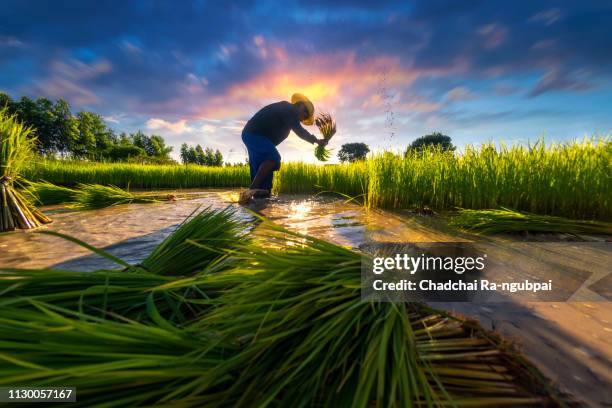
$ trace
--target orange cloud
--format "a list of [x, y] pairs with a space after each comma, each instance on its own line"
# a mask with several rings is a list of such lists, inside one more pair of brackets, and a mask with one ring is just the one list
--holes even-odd
[[283, 44], [272, 41], [260, 35], [255, 35], [249, 47], [250, 52], [265, 61], [265, 72], [233, 85], [222, 94], [208, 94], [203, 87], [201, 95], [193, 94], [202, 103], [195, 102], [195, 113], [192, 118], [211, 117], [219, 119], [237, 118], [246, 119], [265, 104], [280, 100], [288, 100], [294, 92], [300, 92], [312, 99], [317, 108], [332, 112], [351, 112], [357, 115], [377, 113], [384, 111], [400, 112], [405, 111], [431, 112], [440, 108], [439, 104], [424, 100], [421, 96], [409, 94], [407, 90], [414, 81], [423, 76], [440, 76], [464, 72], [469, 68], [469, 61], [457, 58], [449, 69], [425, 69], [412, 67], [396, 56], [381, 55], [368, 58], [359, 57], [352, 51], [334, 53], [300, 54]]
[[182, 119], [175, 122], [166, 121], [166, 120], [158, 118], [150, 118], [146, 123], [147, 128], [153, 130], [160, 130], [164, 129], [174, 133], [180, 133], [187, 132], [192, 130], [192, 128], [188, 126], [186, 120]]
[[[276, 47], [276, 52], [269, 55], [274, 55], [275, 61], [266, 72], [247, 81], [236, 84], [227, 90], [225, 94], [208, 97], [198, 112], [198, 116], [222, 118], [248, 115], [263, 104], [278, 100], [288, 100], [295, 91], [305, 94], [319, 106], [323, 105], [328, 110], [344, 108], [371, 108], [380, 107], [382, 95], [407, 87], [422, 75], [435, 75], [440, 73], [413, 69], [402, 66], [398, 57], [379, 57], [358, 61], [352, 52], [339, 55], [320, 55], [304, 57], [296, 56], [288, 58], [283, 48]], [[435, 110], [438, 106], [431, 104], [427, 105], [420, 101], [401, 103], [393, 99], [399, 108], [404, 106], [408, 109], [424, 111]], [[262, 46], [264, 42], [258, 41]]]

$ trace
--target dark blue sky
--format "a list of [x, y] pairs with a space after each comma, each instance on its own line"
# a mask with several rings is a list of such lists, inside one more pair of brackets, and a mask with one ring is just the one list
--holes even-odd
[[[132, 131], [138, 128], [164, 135], [174, 147], [185, 141], [220, 147], [232, 161], [242, 160], [239, 132], [244, 121], [259, 107], [274, 100], [288, 99], [294, 90], [308, 94], [319, 108], [331, 111], [337, 117], [340, 130], [335, 144], [360, 140], [376, 148], [400, 147], [426, 132], [437, 130], [448, 133], [459, 145], [492, 140], [523, 142], [545, 135], [548, 140], [565, 140], [593, 133], [611, 133], [612, 124], [612, 3], [604, 1], [457, 1], [387, 2], [361, 1], [180, 1], [4, 1], [0, 11], [0, 89], [16, 97], [23, 95], [67, 98], [74, 110], [87, 109], [101, 113], [115, 129]], [[280, 148], [288, 159], [312, 159], [311, 147], [293, 137]]]

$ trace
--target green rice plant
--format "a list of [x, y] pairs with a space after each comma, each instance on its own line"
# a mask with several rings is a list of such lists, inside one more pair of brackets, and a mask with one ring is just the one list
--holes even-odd
[[367, 171], [367, 161], [361, 161], [353, 163], [320, 165], [307, 164], [300, 162], [292, 162], [283, 164], [280, 171], [275, 176], [273, 191], [278, 194], [286, 193], [287, 194], [307, 194], [323, 192], [336, 192], [352, 197], [363, 197], [367, 192], [369, 181], [369, 175]]
[[[543, 140], [528, 146], [512, 146], [485, 144], [477, 148], [469, 146], [462, 151], [446, 152], [432, 147], [401, 154], [386, 152], [374, 154], [366, 160], [350, 164], [320, 165], [301, 163], [284, 163], [276, 175], [273, 188], [276, 193], [315, 193], [323, 191], [332, 191], [352, 197], [360, 196], [368, 207], [399, 209], [428, 207], [437, 210], [450, 210], [455, 208], [482, 209], [505, 207], [536, 214], [561, 216], [576, 219], [612, 220], [612, 180], [610, 176], [612, 159], [612, 142], [608, 136], [561, 144], [545, 144]], [[243, 187], [250, 185], [248, 167], [164, 166], [112, 163], [99, 163], [60, 161], [34, 162], [24, 170], [24, 176], [31, 180], [43, 179], [56, 184], [71, 186], [81, 183], [94, 183], [146, 189], [204, 187], [220, 188]]]
[[[335, 135], [336, 131], [336, 124], [330, 114], [326, 113], [321, 113], [316, 117], [315, 123], [323, 137], [324, 140], [328, 142]], [[318, 145], [315, 149], [315, 154], [316, 158], [320, 161], [327, 161], [331, 156], [331, 151], [324, 146]]]
[[580, 220], [573, 220], [561, 217], [548, 216], [514, 211], [506, 208], [501, 209], [477, 210], [460, 209], [458, 214], [451, 219], [451, 224], [467, 231], [488, 234], [511, 233], [521, 232], [544, 233], [596, 234], [612, 235], [612, 224], [603, 222]]
[[[210, 379], [210, 368], [219, 364], [224, 357], [213, 350], [203, 351], [209, 348], [205, 332], [197, 333], [183, 331], [167, 325], [160, 320], [157, 325], [143, 324], [130, 320], [114, 322], [44, 304], [33, 302], [34, 310], [15, 308], [3, 308], [0, 317], [0, 386], [71, 386], [77, 388], [77, 402], [71, 405], [86, 407], [137, 407], [163, 404], [169, 400], [178, 400], [184, 408], [202, 406], [214, 402], [214, 387], [227, 382], [228, 378]], [[212, 385], [207, 390], [201, 391], [199, 384], [205, 381]]]
[[478, 148], [468, 147], [462, 153], [446, 152], [436, 148], [424, 149], [422, 153], [410, 151], [404, 156], [395, 155], [388, 153], [375, 155], [369, 162], [368, 206], [392, 208], [428, 207], [441, 210], [457, 208], [482, 209], [506, 207], [538, 214], [562, 216], [577, 219], [595, 219], [606, 220], [612, 218], [612, 179], [609, 175], [612, 161], [612, 142], [608, 137], [564, 144], [552, 144], [548, 146], [542, 141], [528, 147], [518, 146], [496, 148], [491, 144], [485, 144]]
[[206, 267], [224, 258], [236, 248], [243, 246], [249, 241], [247, 233], [249, 227], [247, 223], [236, 220], [234, 210], [230, 207], [220, 211], [214, 211], [210, 209], [206, 209], [185, 222], [173, 233], [166, 238], [148, 257], [143, 260], [140, 266], [149, 272], [160, 275], [191, 275], [201, 271]]
[[320, 191], [333, 191], [353, 197], [364, 194], [364, 202], [368, 207], [392, 209], [420, 208], [427, 207], [437, 210], [460, 208], [479, 209], [506, 207], [537, 214], [561, 216], [576, 219], [612, 220], [612, 179], [611, 175], [612, 141], [607, 137], [546, 146], [542, 141], [528, 147], [518, 146], [496, 148], [490, 143], [477, 148], [468, 147], [462, 152], [445, 152], [438, 148], [425, 148], [422, 152], [410, 151], [404, 155], [387, 152], [375, 154], [360, 163], [324, 166], [300, 163], [285, 163], [275, 179], [274, 192], [279, 193], [310, 193]]
[[78, 193], [76, 190], [66, 187], [56, 185], [45, 181], [39, 182], [26, 182], [24, 183], [26, 187], [24, 190], [32, 199], [41, 205], [52, 205], [69, 203], [74, 201]]
[[[0, 300], [0, 308], [18, 306], [24, 308], [30, 305], [32, 300], [51, 303], [54, 305], [72, 310], [78, 310], [93, 314], [101, 314], [105, 316], [112, 313], [140, 320], [146, 313], [146, 304], [148, 295], [154, 292], [157, 287], [173, 282], [174, 279], [148, 273], [111, 270], [102, 270], [91, 272], [65, 271], [50, 269], [27, 270], [21, 269], [0, 269], [0, 292], [3, 296]], [[177, 307], [169, 301], [176, 301], [173, 293], [165, 294], [156, 297], [157, 305], [167, 317], [172, 313], [166, 313], [168, 308], [159, 305], [166, 301], [170, 310]]]
[[135, 194], [115, 186], [105, 186], [97, 184], [79, 184], [77, 187], [77, 193], [74, 197], [72, 206], [76, 208], [89, 210], [102, 208], [115, 205], [137, 203], [156, 203], [161, 202], [162, 195], [156, 194]]
[[15, 115], [9, 115], [6, 108], [1, 108], [0, 113], [0, 232], [13, 230], [17, 228], [26, 229], [35, 228], [52, 221], [40, 212], [13, 184], [21, 177], [21, 172], [33, 155], [34, 140], [31, 136], [33, 129], [24, 125], [18, 121]]
[[[265, 232], [266, 245], [251, 246], [237, 254], [243, 262], [239, 274], [241, 282], [216, 299], [219, 306], [189, 326], [189, 330], [210, 330], [218, 339], [217, 348], [229, 344], [239, 351], [225, 359], [221, 365], [212, 369], [212, 378], [230, 376], [235, 378], [229, 387], [218, 394], [220, 404], [230, 406], [349, 406], [358, 407], [381, 406], [525, 406], [546, 404], [558, 397], [546, 382], [529, 374], [530, 366], [519, 366], [509, 369], [506, 359], [513, 359], [512, 351], [464, 322], [419, 304], [363, 303], [360, 295], [361, 257], [358, 253], [314, 238], [288, 232], [268, 223]], [[234, 282], [237, 277], [230, 273], [214, 275], [213, 280]]]
[[232, 210], [214, 211], [206, 209], [188, 219], [151, 252], [140, 265], [130, 265], [98, 248], [94, 248], [74, 238], [51, 231], [42, 232], [65, 238], [117, 263], [124, 271], [102, 270], [91, 272], [66, 271], [49, 269], [33, 270], [0, 268], [0, 307], [26, 307], [31, 300], [46, 302], [69, 309], [105, 316], [118, 315], [140, 320], [147, 316], [150, 302], [154, 302], [162, 317], [176, 323], [184, 322], [198, 314], [207, 307], [205, 300], [216, 297], [226, 286], [219, 286], [214, 282], [208, 283], [208, 276], [229, 268], [232, 264], [231, 253], [235, 248], [248, 242], [245, 232], [249, 225], [235, 218]]
[[161, 315], [154, 301], [147, 303], [148, 321], [146, 325], [118, 316], [114, 322], [29, 299], [30, 307], [0, 304], [0, 349], [0, 385], [23, 385], [54, 386], [69, 384], [78, 388], [78, 406], [150, 406], [155, 405], [196, 406], [356, 406], [536, 406], [562, 404], [563, 400], [535, 370], [508, 347], [483, 331], [474, 323], [465, 322], [419, 304], [363, 303], [360, 297], [361, 254], [314, 238], [290, 232], [265, 221], [256, 231], [256, 240], [238, 245], [231, 253], [236, 262], [233, 269], [209, 275], [209, 283], [226, 288], [216, 299], [208, 300], [211, 310], [191, 322], [177, 327]]
[[45, 180], [58, 185], [73, 186], [80, 184], [90, 184], [113, 185], [123, 188], [146, 189], [151, 190], [169, 188], [175, 189], [188, 188], [214, 188], [245, 187], [250, 185], [249, 166], [214, 167], [195, 165], [155, 165], [128, 163], [108, 163], [61, 160], [40, 160], [30, 163], [24, 170], [23, 174], [29, 181]]

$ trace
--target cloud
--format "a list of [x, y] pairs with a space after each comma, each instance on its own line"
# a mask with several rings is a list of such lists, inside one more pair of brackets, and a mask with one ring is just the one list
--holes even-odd
[[567, 72], [558, 68], [550, 70], [543, 75], [529, 94], [530, 97], [535, 97], [551, 91], [583, 91], [592, 88], [592, 86], [588, 81], [588, 74], [583, 71], [579, 71]]
[[107, 122], [118, 124], [120, 123], [120, 116], [116, 115], [110, 115], [106, 116], [102, 116], [103, 120]]
[[[544, 102], [516, 97], [520, 93], [541, 97], [547, 102], [587, 105], [591, 95], [577, 93], [592, 86], [608, 93], [612, 77], [612, 54], [606, 41], [612, 34], [608, 16], [612, 10], [612, 5], [595, 0], [567, 1], [557, 8], [543, 7], [541, 2], [514, 2], [501, 8], [494, 2], [466, 0], [433, 0], [425, 2], [377, 2], [341, 0], [335, 2], [296, 0], [279, 9], [274, 2], [246, 0], [219, 2], [128, 2], [117, 7], [118, 2], [76, 2], [66, 9], [44, 0], [8, 0], [0, 12], [0, 88], [14, 95], [66, 97], [76, 110], [89, 109], [119, 120], [129, 131], [147, 127], [148, 121], [174, 140], [202, 140], [220, 142], [240, 150], [239, 125], [233, 119], [245, 120], [265, 104], [290, 97], [296, 90], [310, 95], [318, 109], [329, 110], [338, 118], [342, 137], [376, 143], [382, 134], [415, 135], [445, 124], [454, 101], [468, 100], [479, 89], [477, 100], [459, 106], [481, 112], [492, 99], [500, 111], [511, 111], [519, 99], [526, 104]], [[563, 120], [590, 123], [578, 109]], [[357, 125], [357, 120], [382, 117], [382, 124]], [[597, 117], [609, 118], [599, 108], [590, 110]], [[601, 129], [609, 129], [609, 122], [599, 121]], [[503, 123], [502, 115], [490, 118]]]
[[551, 9], [543, 10], [536, 13], [529, 18], [529, 21], [532, 22], [544, 23], [545, 25], [549, 26], [553, 24], [559, 20], [561, 16], [561, 11], [557, 8], [553, 8]]
[[203, 124], [200, 128], [201, 131], [208, 133], [213, 133], [217, 130], [217, 126], [216, 126], [209, 124]]
[[445, 98], [448, 102], [464, 101], [474, 99], [475, 95], [466, 87], [455, 87], [446, 93]]
[[179, 120], [175, 122], [166, 121], [166, 120], [158, 118], [150, 118], [146, 123], [147, 128], [151, 130], [167, 130], [173, 133], [178, 133], [190, 132], [194, 129], [187, 125], [187, 121], [184, 119]]
[[532, 45], [531, 49], [536, 50], [549, 50], [554, 47], [557, 43], [557, 40], [553, 39], [543, 39], [545, 40], [540, 40], [536, 42]]
[[505, 40], [507, 36], [507, 29], [499, 24], [498, 23], [494, 23], [485, 25], [479, 28], [477, 32], [484, 40], [484, 47], [488, 49], [496, 48], [500, 46]]
[[25, 48], [25, 43], [17, 38], [18, 37], [10, 36], [0, 35], [0, 47]]
[[134, 43], [127, 40], [121, 41], [120, 48], [129, 54], [138, 55], [142, 53], [143, 51], [139, 46]]
[[50, 75], [41, 81], [36, 86], [36, 90], [44, 95], [60, 98], [66, 98], [76, 104], [82, 105], [97, 104], [100, 100], [96, 93], [88, 87], [87, 81], [94, 79], [99, 76], [112, 72], [112, 67], [109, 61], [105, 59], [100, 59], [89, 64], [73, 59], [67, 61], [55, 60], [51, 62], [50, 71]]

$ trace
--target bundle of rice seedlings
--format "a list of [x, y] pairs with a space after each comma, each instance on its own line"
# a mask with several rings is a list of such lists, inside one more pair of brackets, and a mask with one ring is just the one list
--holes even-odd
[[231, 254], [237, 248], [243, 247], [249, 242], [248, 233], [249, 223], [237, 220], [234, 211], [230, 206], [220, 211], [207, 209], [187, 220], [173, 233], [164, 240], [139, 266], [152, 273], [160, 275], [180, 275], [187, 276], [198, 272]]
[[[182, 407], [208, 406], [214, 399], [214, 387], [224, 383], [228, 378], [210, 379], [210, 368], [221, 363], [223, 356], [209, 349], [205, 332], [196, 333], [179, 330], [158, 319], [155, 325], [126, 320], [119, 322], [109, 321], [47, 305], [34, 302], [35, 310], [26, 310], [18, 308], [3, 308], [0, 314], [0, 386], [69, 386], [77, 388], [77, 402], [70, 405], [85, 407], [137, 407], [167, 404], [169, 400], [180, 401]], [[212, 384], [204, 391], [198, 388], [203, 380]]]
[[541, 376], [507, 346], [488, 336], [474, 323], [468, 323], [418, 304], [367, 303], [360, 300], [360, 254], [310, 237], [288, 232], [266, 223], [262, 235], [267, 241], [246, 243], [232, 253], [240, 263], [234, 269], [210, 276], [210, 281], [229, 288], [212, 303], [217, 307], [192, 323], [176, 327], [161, 316], [154, 302], [149, 306], [150, 324], [144, 325], [131, 321], [110, 322], [83, 314], [31, 301], [36, 310], [7, 307], [0, 309], [0, 359], [7, 361], [0, 369], [0, 384], [75, 385], [79, 391], [78, 405], [149, 406], [153, 405], [198, 406], [356, 406], [537, 406], [560, 405], [564, 402]]
[[24, 191], [32, 197], [32, 199], [41, 205], [53, 205], [73, 202], [78, 194], [77, 190], [53, 184], [45, 181], [35, 182], [29, 181], [25, 183], [26, 187]]
[[467, 231], [489, 234], [527, 232], [536, 233], [557, 233], [580, 234], [597, 234], [612, 235], [612, 224], [598, 221], [574, 220], [561, 217], [543, 215], [514, 211], [503, 207], [500, 209], [478, 210], [460, 209], [458, 215], [452, 218], [451, 224]]
[[[0, 292], [3, 296], [0, 300], [0, 308], [19, 306], [25, 308], [30, 306], [32, 300], [51, 303], [56, 306], [63, 307], [74, 311], [78, 310], [97, 315], [107, 316], [114, 314], [139, 320], [146, 318], [146, 308], [147, 298], [158, 287], [172, 282], [172, 279], [148, 273], [111, 270], [100, 270], [92, 272], [84, 272], [47, 269], [0, 269]], [[160, 310], [171, 320], [165, 302], [171, 310], [176, 308], [176, 299], [171, 291], [161, 291], [161, 296], [153, 295]]]
[[115, 186], [105, 186], [97, 184], [80, 184], [77, 186], [78, 192], [74, 198], [73, 207], [80, 209], [97, 209], [115, 205], [137, 203], [154, 203], [159, 202], [163, 199], [164, 195], [147, 193], [143, 194], [135, 194]]
[[246, 244], [248, 237], [244, 234], [249, 224], [237, 220], [230, 209], [219, 211], [205, 209], [182, 224], [169, 236], [139, 265], [130, 265], [103, 250], [91, 246], [77, 239], [51, 231], [42, 233], [58, 236], [85, 247], [114, 262], [124, 271], [102, 270], [90, 272], [67, 271], [48, 269], [31, 270], [11, 268], [0, 269], [0, 307], [28, 307], [31, 300], [46, 302], [72, 310], [84, 311], [91, 314], [106, 316], [122, 316], [143, 321], [149, 318], [149, 304], [153, 302], [161, 315], [174, 323], [182, 323], [199, 314], [207, 307], [205, 300], [215, 297], [228, 287], [226, 283], [221, 286], [216, 282], [209, 283], [208, 276], [227, 269], [232, 265], [231, 253], [237, 246]]
[[31, 137], [33, 128], [25, 126], [17, 120], [16, 116], [8, 114], [7, 110], [4, 108], [0, 110], [0, 232], [13, 230], [17, 228], [26, 229], [35, 228], [52, 221], [40, 212], [24, 195], [15, 188], [15, 183], [19, 178], [21, 170], [33, 156], [33, 147], [34, 141]]
[[[219, 340], [218, 347], [228, 344], [241, 349], [212, 370], [213, 377], [234, 376], [231, 386], [219, 393], [220, 404], [230, 406], [350, 406], [359, 407], [382, 406], [541, 406], [561, 399], [542, 377], [530, 374], [533, 369], [508, 347], [486, 336], [471, 325], [420, 304], [363, 303], [360, 296], [361, 254], [313, 238], [286, 232], [272, 226], [266, 237], [273, 245], [253, 246], [240, 253], [243, 266], [240, 272], [241, 283], [234, 286], [216, 301], [221, 305], [190, 326], [190, 330], [211, 330]], [[220, 281], [236, 278], [228, 272], [211, 278]]]
[[[321, 113], [316, 117], [315, 123], [323, 137], [327, 142], [335, 135], [336, 131], [336, 124], [329, 113]], [[323, 146], [318, 145], [315, 149], [315, 155], [319, 161], [327, 161], [331, 156], [331, 150]]]

